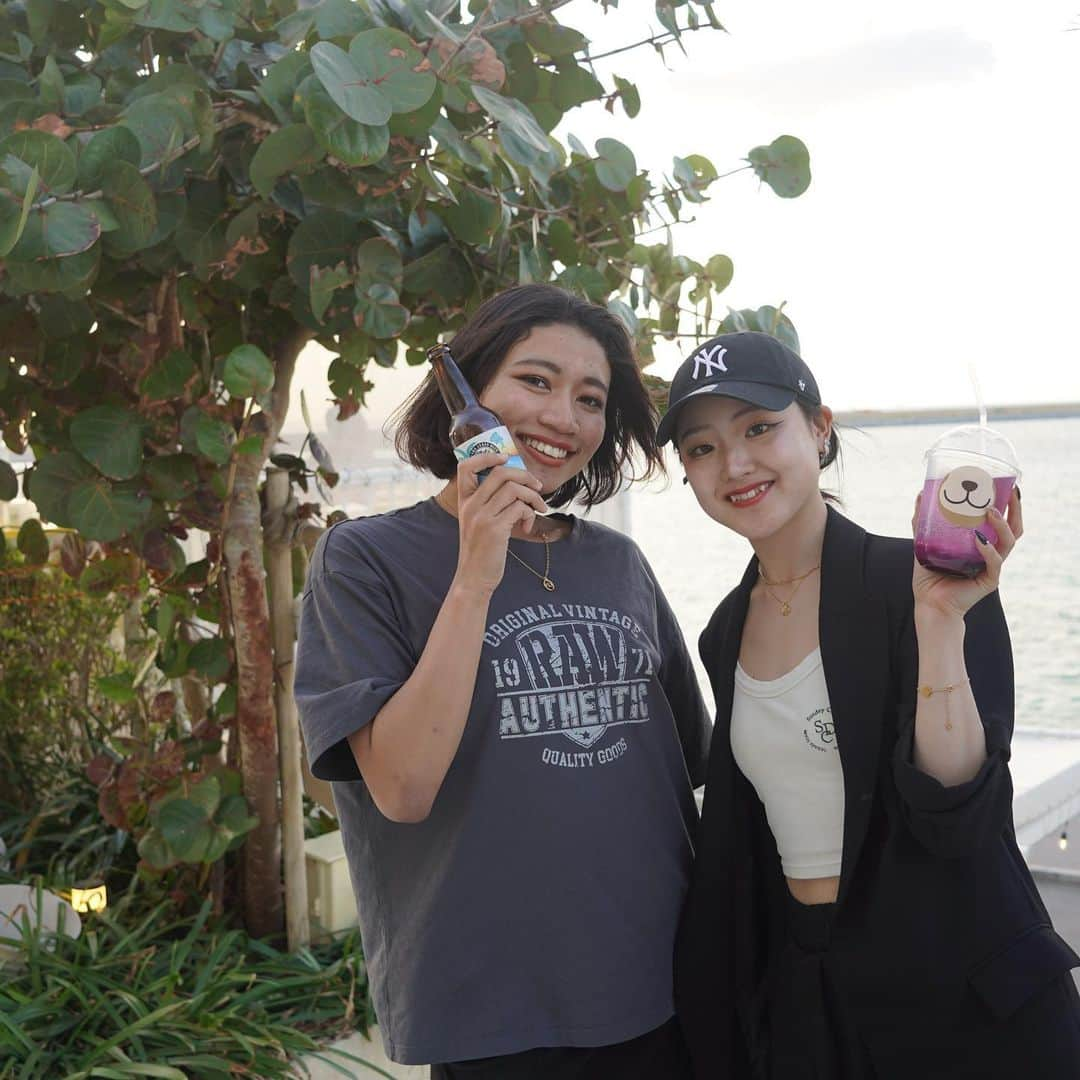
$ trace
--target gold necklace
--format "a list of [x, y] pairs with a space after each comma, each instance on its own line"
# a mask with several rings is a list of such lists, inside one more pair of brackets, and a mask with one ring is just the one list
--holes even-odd
[[507, 552], [511, 557], [532, 574], [541, 580], [543, 587], [548, 591], [553, 593], [556, 589], [556, 585], [549, 575], [550, 571], [550, 539], [546, 534], [540, 537], [544, 545], [545, 555], [545, 563], [543, 575], [517, 555], [508, 547]]
[[[791, 614], [791, 603], [802, 584], [811, 574], [820, 569], [820, 564], [812, 568], [802, 575], [782, 581], [772, 581], [768, 577], [759, 563], [759, 575], [763, 581], [766, 593], [780, 605], [782, 616], [786, 617]], [[788, 599], [784, 600], [773, 592], [771, 586], [787, 585], [788, 584], [795, 584], [795, 588]]]

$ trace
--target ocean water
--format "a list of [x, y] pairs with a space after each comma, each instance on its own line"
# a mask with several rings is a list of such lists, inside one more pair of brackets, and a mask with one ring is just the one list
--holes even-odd
[[[1012, 637], [1016, 675], [1017, 725], [1080, 730], [1080, 418], [994, 422], [990, 424], [1011, 440], [1020, 460], [1024, 535], [1003, 568], [1001, 594]], [[673, 458], [670, 481], [638, 489], [629, 496], [631, 534], [649, 559], [670, 601], [697, 662], [702, 688], [711, 706], [711, 692], [697, 656], [696, 640], [718, 602], [739, 580], [751, 553], [748, 543], [714, 523], [698, 507], [690, 488], [681, 483], [682, 470]], [[843, 431], [843, 470], [839, 475], [835, 466], [823, 475], [823, 486], [841, 496], [845, 514], [872, 532], [910, 537], [914, 499], [924, 484], [924, 451], [950, 424], [875, 427]]]

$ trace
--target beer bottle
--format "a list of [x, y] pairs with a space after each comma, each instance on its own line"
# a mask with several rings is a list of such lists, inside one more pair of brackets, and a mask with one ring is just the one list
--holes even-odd
[[496, 413], [480, 404], [473, 390], [455, 361], [448, 346], [439, 344], [427, 349], [427, 357], [432, 365], [438, 387], [451, 415], [449, 437], [458, 461], [483, 453], [502, 453], [508, 455], [507, 465], [525, 469], [525, 465], [518, 453], [510, 433]]

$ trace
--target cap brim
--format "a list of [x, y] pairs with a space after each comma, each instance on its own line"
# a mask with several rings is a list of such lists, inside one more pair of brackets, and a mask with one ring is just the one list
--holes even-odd
[[795, 400], [796, 394], [787, 388], [733, 380], [729, 382], [711, 383], [696, 389], [682, 398], [665, 413], [658, 426], [657, 441], [660, 446], [674, 439], [679, 412], [689, 403], [702, 396], [720, 396], [733, 398], [769, 411], [783, 411]]

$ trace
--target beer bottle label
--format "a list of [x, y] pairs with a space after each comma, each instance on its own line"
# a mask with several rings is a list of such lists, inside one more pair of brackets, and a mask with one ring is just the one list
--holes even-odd
[[507, 465], [525, 470], [526, 466], [519, 455], [510, 433], [505, 426], [500, 426], [481, 433], [454, 447], [454, 452], [457, 460], [462, 461], [482, 453], [500, 453], [508, 455]]

